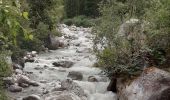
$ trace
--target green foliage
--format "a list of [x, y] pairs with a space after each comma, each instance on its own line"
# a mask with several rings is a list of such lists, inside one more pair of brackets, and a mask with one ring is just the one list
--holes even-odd
[[[170, 47], [169, 43], [170, 39], [169, 37], [170, 29], [169, 23], [170, 13], [168, 4], [170, 4], [169, 0], [152, 0], [148, 1], [144, 0], [114, 0], [106, 1], [102, 0], [104, 1], [100, 4], [100, 11], [102, 16], [99, 19], [98, 23], [94, 31], [96, 33], [96, 37], [94, 41], [96, 53], [98, 60], [99, 66], [109, 75], [115, 75], [119, 76], [128, 75], [126, 76], [138, 75], [143, 70], [144, 66], [154, 66], [158, 67], [163, 68], [164, 65], [168, 67], [170, 59]], [[119, 36], [120, 28], [122, 28], [122, 24], [129, 20], [134, 18], [138, 19], [138, 23], [126, 26], [126, 31], [125, 36]], [[98, 49], [98, 44], [102, 44], [102, 48]]]
[[64, 19], [63, 23], [67, 25], [74, 25], [80, 27], [78, 26], [88, 27], [92, 27], [94, 25], [95, 21], [94, 20], [89, 18], [85, 16], [79, 16], [69, 19]]
[[12, 70], [8, 63], [7, 62], [7, 58], [6, 57], [8, 53], [4, 51], [1, 50], [0, 53], [0, 100], [7, 100], [7, 95], [6, 97], [4, 90], [3, 89], [4, 85], [3, 87], [3, 80], [2, 82], [3, 77], [7, 77], [7, 76], [11, 75], [12, 71]]
[[72, 17], [83, 15], [94, 18], [98, 16], [99, 16], [98, 5], [100, 1], [103, 1], [101, 0], [64, 0], [64, 5], [66, 6], [64, 6], [67, 19], [68, 18], [74, 18]]
[[17, 38], [22, 36], [19, 35], [22, 34], [24, 35], [22, 35], [23, 37], [21, 38], [29, 37], [30, 34], [28, 33], [24, 27], [23, 27], [18, 19], [23, 19], [24, 17], [24, 16], [27, 17], [25, 14], [23, 17], [23, 15], [21, 11], [20, 10], [20, 4], [18, 2], [12, 1], [8, 1], [9, 0], [5, 1], [1, 1], [3, 2], [0, 4], [0, 33], [1, 37], [5, 37], [7, 41], [3, 41], [6, 42], [10, 42], [15, 45], [19, 44], [16, 42], [18, 42]]
[[160, 67], [162, 68], [165, 67], [169, 67], [170, 55], [170, 43], [169, 45], [170, 37], [170, 20], [169, 22], [170, 16], [170, 9], [169, 4], [170, 6], [170, 1], [168, 0], [157, 0], [153, 3], [152, 4], [153, 6], [147, 11], [146, 18], [147, 21], [150, 22], [147, 29], [148, 37], [148, 46], [153, 50], [152, 53], [153, 58], [151, 59], [154, 59], [156, 64]]
[[0, 100], [8, 100], [8, 99], [4, 91], [4, 89], [3, 86], [4, 88], [2, 78], [0, 78]]
[[29, 15], [31, 22], [31, 27], [35, 29], [36, 29], [40, 22], [42, 22], [47, 25], [49, 26], [49, 30], [52, 30], [54, 28], [54, 24], [58, 22], [57, 21], [62, 17], [63, 8], [62, 3], [63, 3], [62, 0], [35, 0], [37, 1], [33, 0], [28, 0], [28, 3], [30, 7], [30, 17]]
[[5, 77], [10, 75], [12, 70], [11, 71], [11, 67], [8, 65], [6, 55], [8, 54], [6, 52], [2, 51], [0, 53], [0, 78]]

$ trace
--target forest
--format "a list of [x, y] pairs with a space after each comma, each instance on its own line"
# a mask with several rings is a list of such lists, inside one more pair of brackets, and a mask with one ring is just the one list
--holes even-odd
[[[100, 69], [104, 76], [108, 78], [110, 84], [107, 88], [107, 91], [111, 91], [117, 95], [118, 100], [133, 100], [133, 94], [128, 97], [116, 86], [120, 80], [124, 87], [128, 84], [133, 84], [142, 75], [147, 77], [151, 74], [149, 82], [153, 82], [151, 90], [156, 91], [153, 89], [160, 90], [155, 93], [148, 92], [146, 88], [148, 94], [145, 98], [141, 98], [136, 92], [137, 97], [139, 96], [138, 100], [170, 100], [170, 94], [167, 93], [170, 91], [170, 27], [170, 0], [0, 0], [0, 100], [18, 100], [17, 98], [13, 99], [9, 98], [8, 90], [11, 85], [6, 85], [4, 78], [13, 76], [16, 72], [14, 67], [16, 64], [23, 67], [24, 70], [24, 66], [28, 67], [26, 59], [22, 59], [30, 52], [35, 51], [41, 57], [48, 50], [55, 54], [51, 55], [60, 55], [60, 49], [66, 54], [72, 51], [71, 45], [75, 46], [78, 53], [84, 52], [78, 49], [84, 48], [82, 44], [87, 42], [82, 39], [89, 39], [87, 36], [83, 37], [90, 29], [90, 38], [92, 42], [88, 42], [92, 49], [89, 55], [94, 55], [96, 59], [92, 65], [96, 70]], [[64, 48], [66, 43], [53, 43], [53, 37], [63, 37], [62, 36], [68, 40], [68, 47]], [[90, 97], [86, 99], [72, 99], [64, 98], [61, 100], [117, 100], [115, 98], [108, 99], [103, 97], [99, 99]], [[78, 29], [84, 33], [76, 37], [83, 41], [73, 44], [74, 40], [77, 33], [74, 31]], [[53, 62], [52, 65], [57, 66], [73, 66], [73, 63], [66, 61], [69, 65], [65, 65], [62, 63]], [[65, 34], [63, 34], [67, 28], [76, 35], [70, 36], [64, 36], [64, 35], [70, 33], [67, 30]], [[24, 100], [60, 100], [60, 99], [38, 99], [32, 98], [34, 99], [21, 99]], [[88, 80], [92, 79], [97, 82], [97, 78], [89, 76]], [[131, 89], [135, 91], [135, 86], [128, 85]], [[156, 83], [160, 83], [162, 87], [157, 87]], [[84, 65], [89, 62], [83, 61]], [[87, 55], [85, 51], [82, 55]], [[155, 69], [157, 72], [153, 73]], [[81, 70], [87, 70], [85, 68]], [[22, 73], [26, 73], [23, 70]], [[155, 81], [159, 79], [159, 82]], [[68, 71], [75, 69], [73, 68]], [[86, 56], [83, 58], [86, 59]], [[76, 74], [80, 72], [76, 72]]]

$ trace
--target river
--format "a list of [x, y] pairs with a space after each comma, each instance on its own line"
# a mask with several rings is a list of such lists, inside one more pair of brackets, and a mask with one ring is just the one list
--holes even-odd
[[[50, 52], [45, 53], [41, 53], [36, 57], [35, 58], [35, 62], [31, 63], [26, 63], [26, 65], [24, 69], [25, 72], [33, 72], [29, 76], [30, 79], [34, 80], [40, 84], [40, 86], [38, 87], [33, 87], [25, 88], [22, 92], [16, 93], [12, 93], [10, 92], [8, 93], [11, 98], [15, 100], [22, 100], [21, 98], [28, 95], [35, 94], [40, 96], [42, 100], [46, 100], [50, 96], [46, 94], [50, 94], [51, 90], [55, 88], [60, 86], [61, 81], [62, 81], [68, 78], [67, 76], [69, 72], [74, 71], [82, 73], [84, 79], [80, 80], [72, 80], [75, 82], [84, 90], [87, 95], [87, 100], [116, 100], [116, 94], [113, 93], [109, 91], [107, 91], [107, 87], [110, 81], [106, 76], [102, 74], [100, 69], [98, 68], [93, 67], [93, 65], [96, 61], [96, 58], [92, 50], [93, 46], [93, 36], [91, 33], [91, 28], [86, 28], [71, 26], [69, 27], [65, 25], [60, 25], [60, 30], [63, 34], [63, 39], [69, 43], [69, 47], [61, 48], [57, 50], [50, 50]], [[74, 63], [73, 67], [67, 68], [59, 67], [55, 67], [52, 63], [57, 61], [70, 61]], [[99, 81], [95, 82], [89, 82], [88, 79], [89, 75], [94, 77]], [[50, 99], [53, 100], [59, 100], [57, 99]], [[73, 99], [76, 100], [78, 99]]]

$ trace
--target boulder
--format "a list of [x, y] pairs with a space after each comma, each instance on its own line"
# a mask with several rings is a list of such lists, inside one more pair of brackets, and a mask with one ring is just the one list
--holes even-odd
[[71, 78], [73, 80], [82, 80], [83, 78], [83, 77], [82, 73], [74, 71], [73, 71], [69, 72], [69, 73], [67, 77]]
[[141, 75], [142, 76], [137, 77], [136, 79], [129, 83], [127, 82], [122, 82], [119, 78], [117, 81], [117, 86], [118, 96], [119, 100], [170, 100], [170, 73], [167, 72], [154, 67], [150, 67], [150, 68], [145, 69]]
[[25, 88], [29, 87], [29, 85], [24, 83], [20, 83], [19, 86], [23, 88]]
[[20, 84], [24, 83], [25, 84], [29, 84], [30, 83], [30, 79], [26, 76], [22, 75], [18, 75], [17, 78], [17, 83]]
[[29, 58], [25, 59], [25, 62], [31, 62], [31, 63], [35, 61], [35, 59], [33, 58]]
[[18, 69], [22, 69], [24, 68], [20, 65], [15, 63], [12, 63], [12, 66], [14, 70]]
[[55, 50], [59, 48], [60, 43], [59, 40], [56, 39], [55, 36], [53, 36], [50, 34], [49, 33], [46, 41], [46, 47], [51, 50]]
[[37, 95], [31, 95], [29, 96], [25, 97], [21, 100], [41, 100], [41, 98]]
[[60, 62], [55, 62], [52, 64], [56, 67], [59, 67], [68, 68], [72, 67], [74, 63], [70, 61], [58, 61]]
[[17, 74], [22, 74], [24, 72], [20, 69], [16, 69], [15, 72]]
[[34, 86], [39, 86], [39, 84], [37, 82], [30, 80], [27, 76], [21, 75], [19, 76], [18, 77], [17, 83], [20, 84], [26, 84]]
[[60, 47], [65, 47], [65, 43], [63, 38], [61, 37], [57, 37], [53, 36], [50, 34], [49, 33], [47, 40], [46, 39], [47, 43], [46, 41], [46, 46], [48, 49], [55, 50], [59, 48]]
[[15, 85], [10, 85], [12, 86], [8, 87], [8, 90], [11, 92], [21, 92], [22, 91], [22, 87]]
[[36, 87], [40, 85], [38, 83], [34, 81], [30, 81], [28, 84], [32, 86], [35, 86]]
[[71, 80], [73, 79], [67, 79], [61, 82], [61, 88], [67, 90], [67, 92], [76, 94], [77, 96], [82, 97], [86, 97], [86, 95], [83, 89], [76, 83]]

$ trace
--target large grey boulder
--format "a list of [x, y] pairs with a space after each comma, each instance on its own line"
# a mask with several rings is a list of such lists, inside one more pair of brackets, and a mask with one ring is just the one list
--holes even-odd
[[145, 69], [143, 73], [137, 78], [130, 83], [124, 82], [124, 83], [119, 79], [117, 83], [117, 87], [118, 95], [119, 100], [170, 100], [170, 73], [167, 72], [154, 67], [149, 68]]
[[83, 77], [82, 73], [74, 71], [73, 71], [69, 72], [69, 73], [67, 77], [71, 78], [73, 80], [82, 80], [83, 78]]
[[12, 86], [8, 87], [8, 90], [11, 92], [21, 92], [22, 91], [22, 87], [20, 87], [16, 85], [10, 85]]

